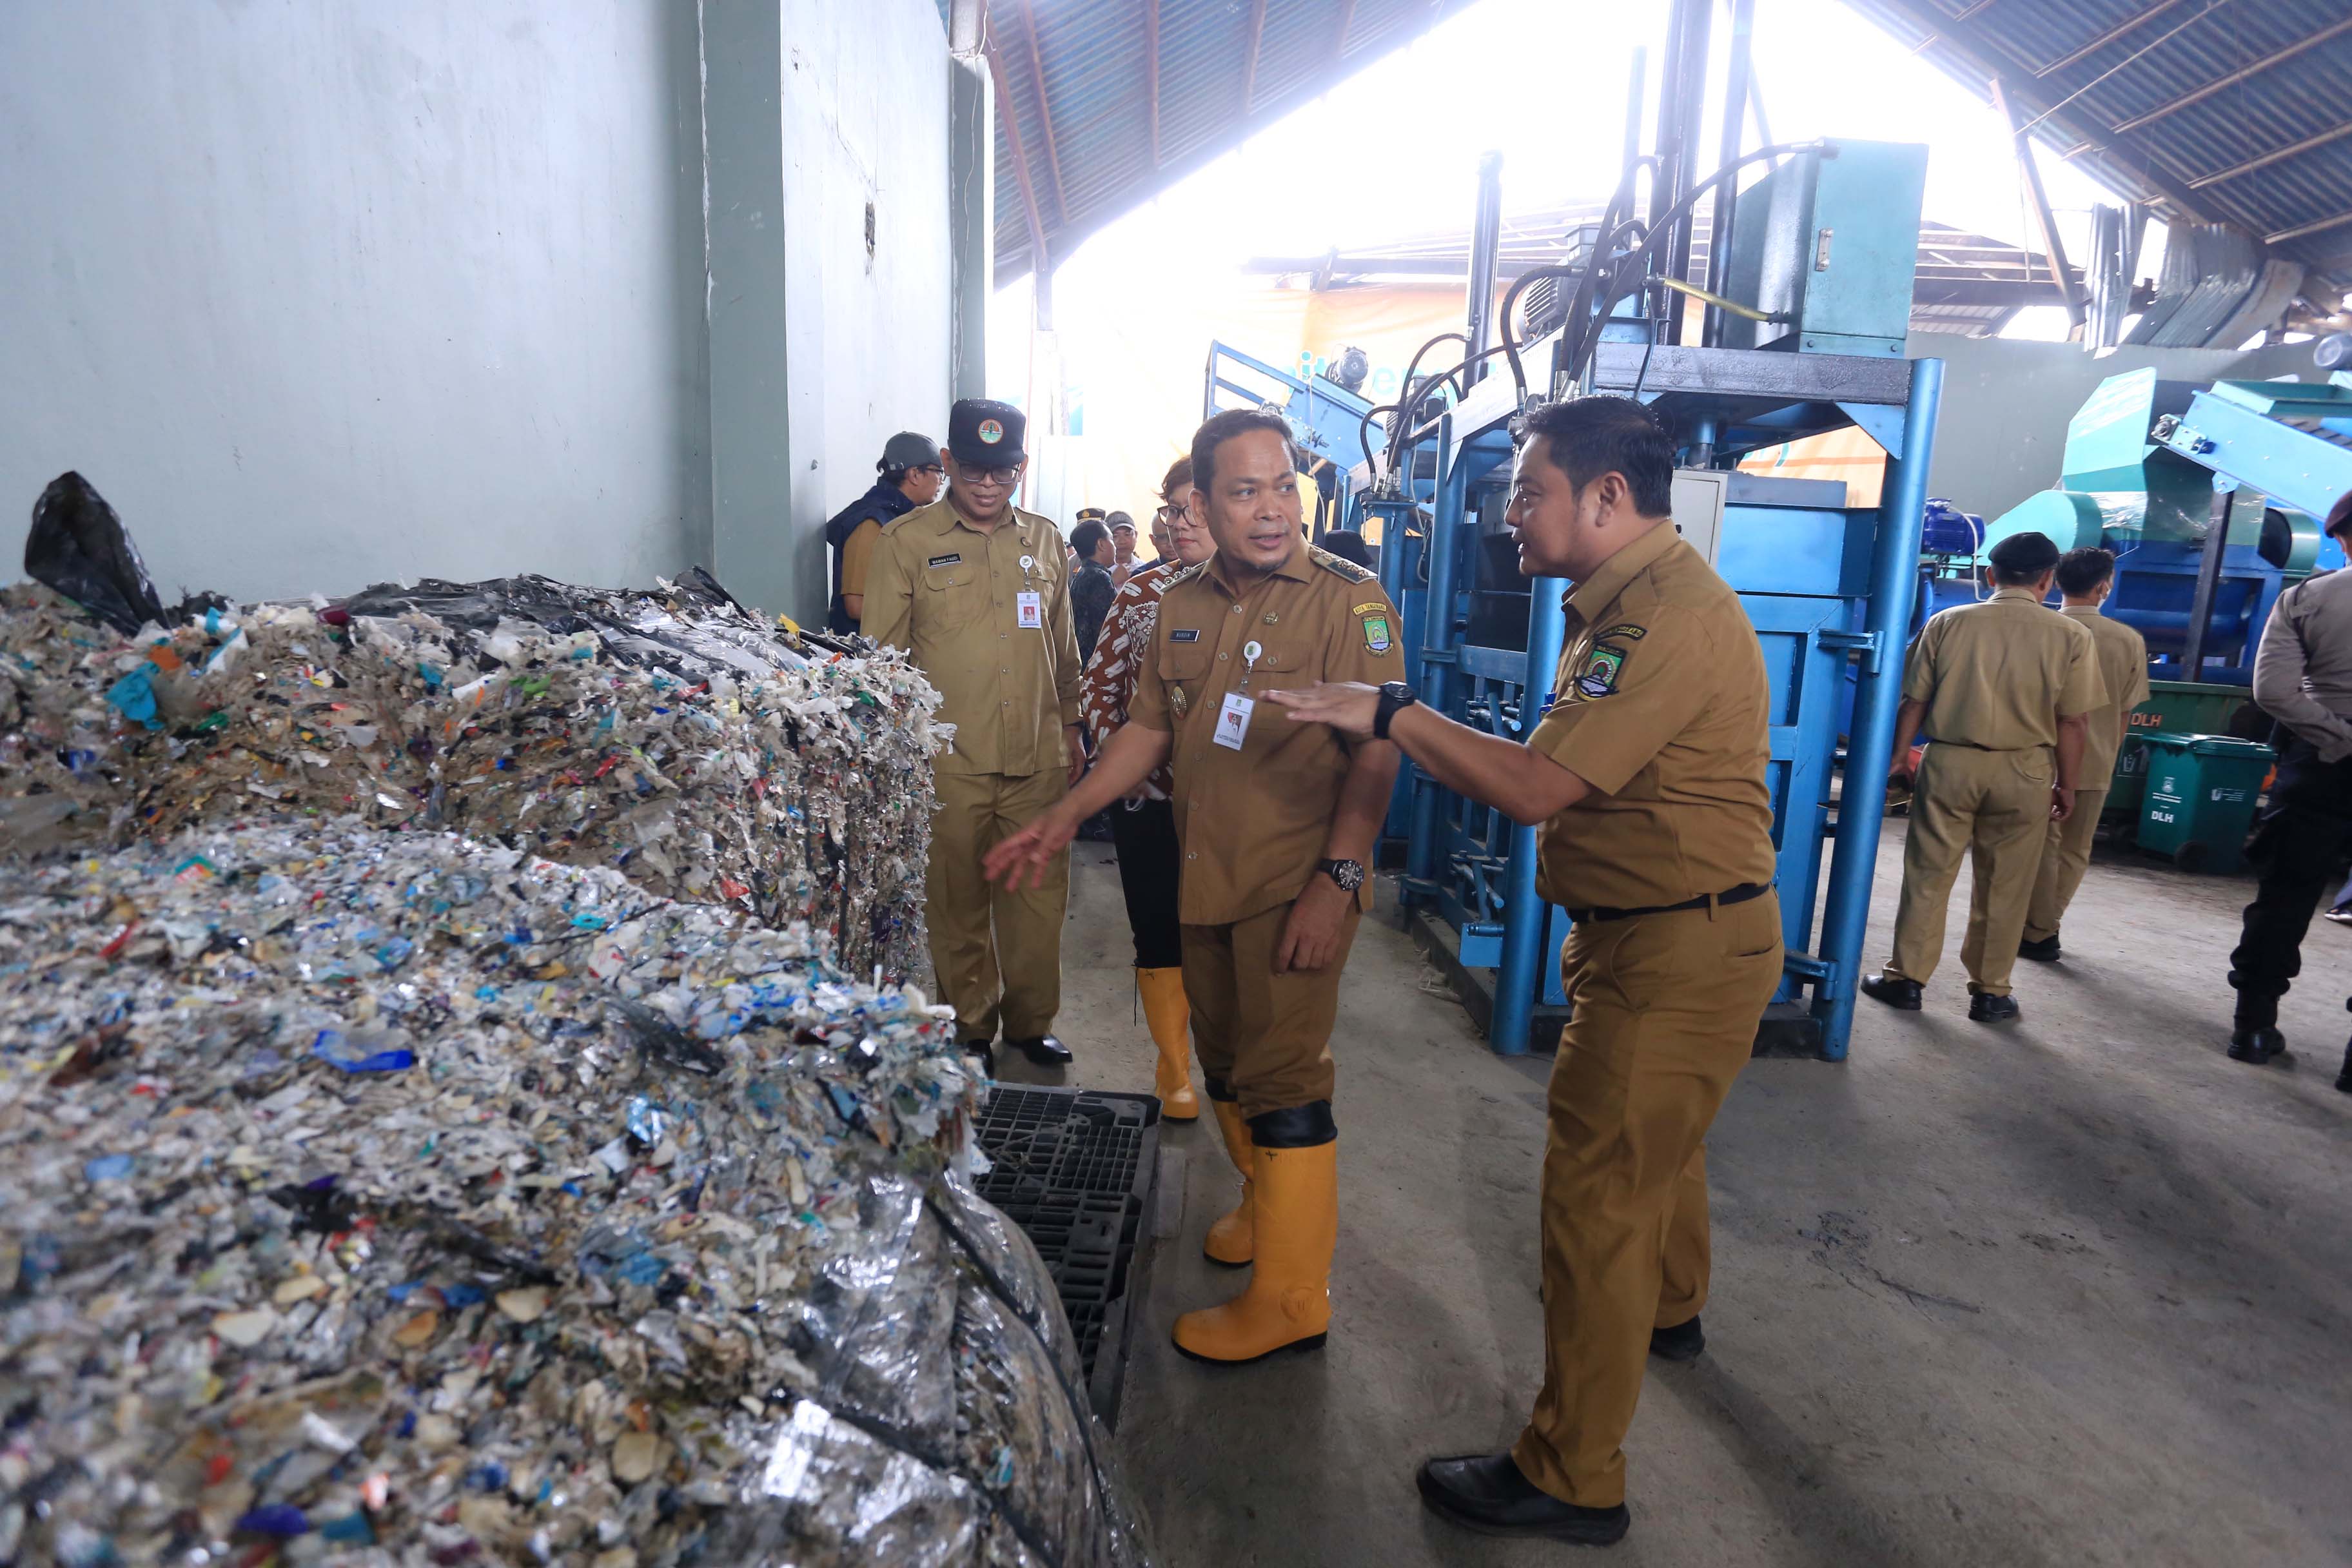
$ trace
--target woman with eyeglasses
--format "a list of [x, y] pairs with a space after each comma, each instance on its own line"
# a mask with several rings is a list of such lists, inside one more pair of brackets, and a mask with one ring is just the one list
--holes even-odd
[[[1181, 858], [1173, 820], [1171, 776], [1165, 766], [1149, 778], [1137, 795], [1109, 811], [1134, 943], [1138, 988], [1157, 1050], [1155, 1089], [1170, 1120], [1196, 1120], [1201, 1110], [1190, 1076], [1190, 1013], [1183, 988], [1177, 892]], [[1151, 643], [1160, 594], [1178, 574], [1212, 555], [1214, 542], [1185, 509], [1192, 484], [1191, 460], [1181, 457], [1167, 471], [1151, 533], [1161, 557], [1130, 574], [1117, 595], [1082, 677], [1081, 704], [1097, 751], [1126, 721], [1139, 671], [1138, 655]]]

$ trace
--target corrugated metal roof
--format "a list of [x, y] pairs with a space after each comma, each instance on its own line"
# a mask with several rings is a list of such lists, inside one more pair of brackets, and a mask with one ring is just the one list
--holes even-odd
[[1067, 256], [1089, 235], [1352, 73], [1415, 37], [1474, 0], [990, 0], [986, 47], [997, 90], [995, 266], [999, 284], [1029, 272], [1036, 231], [1054, 256]]
[[1847, 4], [1987, 98], [1996, 77], [2044, 144], [2169, 216], [2231, 225], [2324, 276], [2336, 291], [2352, 286], [2352, 0], [1847, 0]]

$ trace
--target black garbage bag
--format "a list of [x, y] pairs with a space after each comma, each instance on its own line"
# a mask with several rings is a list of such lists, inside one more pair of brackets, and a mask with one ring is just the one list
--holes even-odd
[[148, 622], [163, 623], [165, 613], [136, 547], [113, 509], [79, 473], [70, 470], [50, 482], [36, 504], [23, 563], [26, 574], [81, 605], [127, 635]]

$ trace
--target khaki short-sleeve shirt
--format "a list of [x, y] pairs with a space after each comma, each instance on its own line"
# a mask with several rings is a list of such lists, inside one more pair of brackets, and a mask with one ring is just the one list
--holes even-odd
[[1927, 704], [1923, 731], [1932, 740], [1998, 752], [2055, 747], [2058, 717], [2088, 714], [2106, 701], [2106, 695], [2091, 632], [2077, 622], [2045, 607], [2029, 587], [2001, 587], [1984, 601], [1944, 610], [1931, 617], [1906, 656], [1903, 697]]
[[881, 536], [882, 529], [879, 521], [869, 517], [856, 526], [841, 548], [840, 591], [845, 595], [864, 595], [868, 569], [874, 549]]
[[2135, 629], [2101, 614], [2095, 607], [2068, 606], [2061, 614], [2086, 627], [2093, 637], [2099, 671], [2108, 701], [2092, 714], [2088, 726], [2079, 778], [2082, 789], [2109, 788], [2130, 714], [2149, 698], [2147, 651], [2142, 636]]
[[[1066, 547], [1058, 531], [1042, 515], [1017, 510], [992, 530], [982, 531], [961, 518], [949, 497], [903, 515], [884, 528], [867, 569], [862, 630], [880, 643], [906, 649], [943, 699], [938, 718], [956, 726], [952, 748], [933, 762], [940, 773], [1025, 775], [1067, 766], [1063, 728], [1080, 724], [1080, 665], [1070, 604]], [[1021, 595], [1038, 595], [1035, 624], [1024, 626]]]
[[[1317, 872], [1353, 752], [1328, 726], [1292, 722], [1264, 693], [1326, 681], [1379, 684], [1403, 679], [1400, 620], [1372, 573], [1302, 542], [1286, 563], [1255, 581], [1228, 576], [1220, 557], [1178, 574], [1162, 593], [1129, 710], [1129, 722], [1172, 733], [1172, 797], [1181, 847], [1180, 921], [1213, 926], [1237, 921], [1295, 900]], [[1225, 700], [1234, 694], [1253, 703], [1245, 723], [1237, 726]], [[1238, 750], [1216, 742], [1240, 729]], [[1359, 899], [1369, 908], [1369, 879]]]
[[1769, 791], [1769, 682], [1759, 641], [1734, 592], [1671, 527], [1661, 526], [1622, 549], [1565, 598], [1568, 629], [1552, 705], [1528, 742], [1598, 791], [1547, 822], [1541, 830], [1538, 890], [1565, 908], [1653, 908], [1772, 881], [1775, 872]]

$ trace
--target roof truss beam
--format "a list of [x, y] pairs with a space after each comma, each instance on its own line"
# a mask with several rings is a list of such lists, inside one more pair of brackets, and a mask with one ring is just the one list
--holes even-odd
[[2134, 132], [2250, 79], [2352, 30], [2352, 16], [2348, 16], [2183, 95], [2114, 126], [2109, 133], [2118, 135]]
[[1053, 186], [1055, 210], [1065, 226], [1069, 218], [1056, 140], [1042, 65], [1034, 0], [1023, 0], [1023, 17], [1032, 83]]
[[1255, 105], [1255, 90], [1265, 26], [1268, 0], [1254, 0], [1242, 94], [1242, 113], [1245, 120], [1254, 112]]
[[2065, 68], [2124, 37], [2148, 22], [2177, 7], [2184, 0], [2158, 0], [2152, 6], [2116, 25], [2062, 58], [2033, 69], [2032, 75], [2038, 79]]
[[2352, 121], [2347, 121], [2292, 143], [2225, 169], [2189, 180], [2189, 189], [2200, 189], [2250, 174], [2352, 134]]

